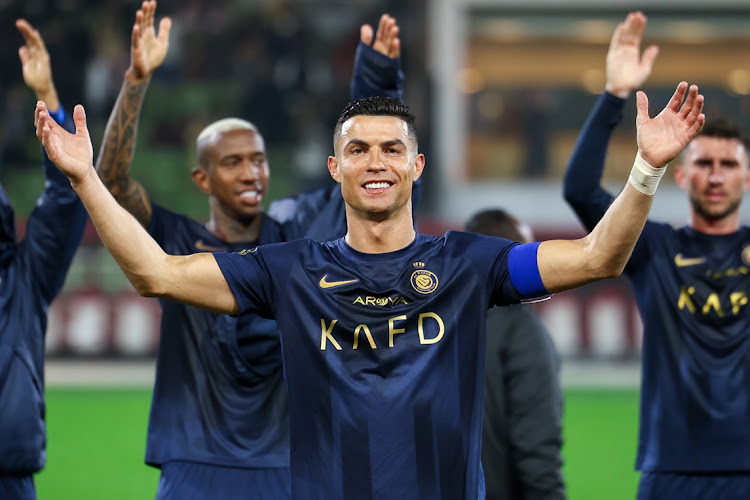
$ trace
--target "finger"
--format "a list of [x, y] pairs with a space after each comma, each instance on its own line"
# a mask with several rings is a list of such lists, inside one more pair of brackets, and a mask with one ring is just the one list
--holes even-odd
[[388, 52], [393, 39], [393, 27], [395, 24], [395, 19], [389, 15], [384, 25], [383, 36], [383, 42], [387, 53]]
[[684, 100], [678, 114], [682, 119], [686, 119], [689, 115], [695, 106], [698, 94], [698, 87], [695, 85], [693, 85], [688, 88], [687, 96]]
[[137, 22], [133, 27], [131, 37], [131, 48], [136, 51], [140, 49], [140, 45], [141, 29], [140, 25]]
[[646, 18], [644, 14], [639, 11], [635, 11], [637, 12], [632, 12], [628, 15], [626, 20], [627, 34], [629, 37], [637, 39], [639, 43], [642, 38], [646, 25]]
[[387, 14], [383, 14], [380, 19], [375, 37], [375, 43], [382, 43], [385, 35], [385, 26], [387, 22], [389, 16]]
[[141, 28], [144, 24], [144, 13], [143, 8], [142, 8], [137, 11], [136, 12], [135, 24]]
[[[692, 127], [698, 119], [698, 117], [702, 112], [704, 104], [704, 96], [701, 94], [697, 94], [693, 102], [692, 108], [691, 108], [689, 113], [686, 117], [687, 124]], [[697, 86], [696, 91], [697, 93]]]
[[145, 13], [146, 28], [152, 28], [153, 26], [155, 7], [155, 2], [152, 1], [147, 3], [147, 9]]
[[23, 46], [19, 48], [19, 57], [23, 66], [25, 66], [29, 60], [30, 57], [28, 49], [26, 46]]
[[643, 124], [649, 120], [648, 101], [646, 94], [642, 91], [638, 91], [636, 94], [636, 106], [637, 112], [636, 121], [636, 125], [639, 126]]
[[73, 115], [76, 131], [76, 135], [81, 134], [88, 135], [87, 125], [86, 120], [86, 116], [84, 108], [81, 104], [77, 104], [74, 108]]
[[367, 24], [363, 24], [360, 29], [360, 39], [362, 43], [368, 46], [372, 46], [373, 40], [373, 29], [371, 25]]
[[171, 30], [171, 24], [172, 26], [171, 18], [165, 17], [160, 20], [159, 26], [159, 30], [158, 37], [159, 41], [163, 44], [168, 44], [169, 35]]
[[679, 109], [685, 96], [688, 85], [685, 81], [679, 83], [673, 95], [664, 110], [668, 109], [676, 113]]
[[400, 39], [396, 37], [391, 44], [390, 50], [388, 56], [393, 59], [400, 57]]
[[33, 28], [25, 19], [17, 19], [15, 25], [16, 27], [22, 35], [25, 40], [27, 44], [31, 43]]
[[650, 73], [653, 66], [655, 60], [658, 55], [659, 51], [659, 47], [656, 45], [650, 45], [644, 52], [641, 59], [641, 66], [646, 69]]

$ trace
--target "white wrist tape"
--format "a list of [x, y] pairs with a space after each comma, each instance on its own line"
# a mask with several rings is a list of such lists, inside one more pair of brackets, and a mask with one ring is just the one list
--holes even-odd
[[653, 168], [647, 161], [643, 159], [639, 151], [635, 159], [634, 164], [629, 177], [628, 182], [640, 192], [647, 195], [653, 195], [656, 191], [658, 185], [666, 170], [666, 165], [662, 168]]

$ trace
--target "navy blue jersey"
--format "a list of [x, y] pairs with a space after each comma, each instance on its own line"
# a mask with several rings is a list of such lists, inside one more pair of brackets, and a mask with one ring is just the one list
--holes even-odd
[[538, 277], [535, 251], [519, 266], [509, 266], [509, 258], [519, 246], [507, 240], [456, 231], [439, 238], [418, 234], [414, 242], [400, 251], [382, 254], [364, 254], [351, 249], [343, 239], [321, 244], [309, 239], [215, 256], [244, 314], [249, 311], [278, 319], [290, 407], [292, 494], [294, 498], [327, 499], [476, 499], [484, 496], [484, 481], [480, 465], [486, 311], [490, 305], [516, 303], [522, 298], [510, 278], [530, 269]]
[[[275, 322], [252, 314], [235, 317], [215, 314], [167, 300], [161, 300], [162, 312], [160, 342], [156, 366], [156, 377], [149, 423], [146, 462], [156, 467], [173, 460], [237, 467], [289, 467], [289, 423], [281, 366], [281, 351]], [[264, 216], [259, 241], [228, 244], [191, 219], [154, 205], [149, 232], [167, 253], [180, 255], [211, 251], [235, 251], [257, 245], [285, 241], [289, 235], [313, 237], [322, 241], [335, 239], [346, 234], [345, 208], [337, 187], [310, 194], [317, 201], [293, 208], [296, 219], [285, 222], [284, 229], [270, 217]], [[400, 59], [382, 61], [383, 56], [373, 49], [360, 43], [355, 64], [352, 90], [354, 99], [369, 96], [379, 88], [384, 95], [401, 97]]]
[[[721, 236], [708, 236], [687, 227], [675, 229], [667, 225], [648, 221], [624, 272], [631, 281], [644, 326], [639, 442], [636, 466], [642, 471], [688, 472], [750, 471], [750, 308], [746, 307], [750, 286], [750, 230], [743, 226], [737, 233]], [[565, 177], [565, 197], [587, 227], [592, 228], [604, 214], [613, 197], [599, 186], [609, 137], [621, 116], [624, 101], [606, 93], [598, 101], [579, 137]]]
[[[25, 238], [20, 242], [16, 241], [13, 211], [1, 185], [0, 188], [0, 474], [27, 475], [38, 471], [44, 466], [46, 445], [43, 362], [44, 358], [44, 339], [49, 305], [61, 289], [73, 256], [82, 236], [86, 218], [85, 209], [65, 176], [55, 167], [42, 149], [46, 181], [43, 192], [27, 221]], [[49, 113], [71, 133], [76, 129], [61, 107], [57, 113]]]
[[[146, 463], [157, 466], [174, 459], [219, 465], [251, 467], [288, 467], [288, 414], [282, 374], [278, 334], [275, 322], [252, 315], [234, 318], [209, 312], [168, 300], [160, 300], [162, 308], [161, 329], [156, 369], [156, 376], [149, 422]], [[264, 216], [259, 241], [229, 244], [217, 238], [202, 225], [187, 216], [176, 214], [154, 204], [149, 232], [168, 254], [182, 255], [210, 251], [233, 251], [245, 248], [250, 244], [284, 241], [281, 227], [272, 219]], [[253, 336], [247, 341], [249, 331]]]

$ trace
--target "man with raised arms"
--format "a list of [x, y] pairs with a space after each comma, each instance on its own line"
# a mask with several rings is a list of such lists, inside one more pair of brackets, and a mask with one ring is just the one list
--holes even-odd
[[583, 239], [524, 244], [477, 234], [450, 232], [439, 238], [416, 233], [412, 222], [411, 186], [423, 172], [425, 157], [419, 153], [413, 115], [401, 102], [386, 98], [367, 98], [347, 105], [334, 130], [334, 155], [328, 158], [329, 173], [340, 185], [346, 205], [347, 235], [326, 244], [307, 239], [226, 253], [175, 256], [166, 254], [131, 215], [119, 206], [97, 176], [83, 108], [75, 107], [76, 135], [64, 131], [49, 118], [44, 103], [38, 103], [35, 115], [38, 135], [50, 157], [68, 177], [84, 203], [102, 239], [136, 289], [143, 295], [165, 297], [209, 310], [232, 314], [255, 313], [278, 320], [290, 410], [292, 497], [296, 499], [475, 499], [484, 496], [484, 482], [480, 464], [486, 311], [490, 305], [505, 305], [620, 275], [647, 217], [662, 168], [699, 132], [704, 119], [698, 87], [681, 82], [664, 110], [651, 119], [645, 94], [638, 93], [638, 153], [631, 178], [598, 226]]

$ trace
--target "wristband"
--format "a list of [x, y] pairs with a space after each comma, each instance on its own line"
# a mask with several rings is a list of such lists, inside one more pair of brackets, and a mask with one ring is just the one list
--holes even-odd
[[628, 181], [633, 187], [642, 193], [648, 195], [653, 195], [656, 191], [658, 185], [666, 170], [666, 165], [662, 168], [653, 168], [648, 162], [642, 158], [640, 150], [636, 156]]

